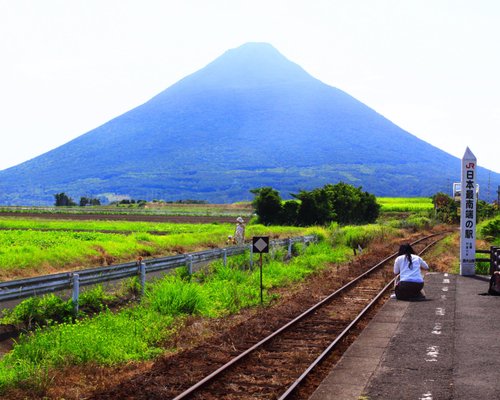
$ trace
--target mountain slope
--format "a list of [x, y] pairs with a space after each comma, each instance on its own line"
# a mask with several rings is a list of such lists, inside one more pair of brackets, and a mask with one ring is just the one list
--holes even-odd
[[[150, 199], [161, 198], [166, 200], [197, 199], [213, 202], [229, 202], [253, 198], [249, 190], [256, 187], [271, 186], [281, 191], [282, 196], [342, 180], [379, 195], [393, 196], [430, 195], [439, 190], [450, 192], [451, 183], [461, 175], [459, 160], [404, 131], [368, 107], [342, 91], [324, 84], [284, 57], [269, 44], [250, 43], [227, 52], [199, 71], [181, 80], [149, 101], [64, 145], [27, 162], [0, 172], [0, 204], [53, 203], [54, 193], [65, 192], [77, 200], [81, 196], [106, 196], [111, 194]], [[479, 177], [485, 178], [486, 171], [480, 170]], [[492, 174], [495, 180], [500, 181], [500, 174]]]

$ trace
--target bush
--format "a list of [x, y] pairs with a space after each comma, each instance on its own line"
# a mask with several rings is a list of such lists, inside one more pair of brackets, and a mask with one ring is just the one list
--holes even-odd
[[357, 188], [345, 183], [341, 182], [335, 185], [327, 184], [323, 188], [315, 189], [310, 192], [303, 191], [294, 196], [301, 201], [298, 218], [299, 225], [326, 224], [335, 221], [342, 225], [353, 224], [360, 224], [373, 223], [378, 218], [380, 207], [377, 203], [374, 195], [362, 191], [361, 187]]
[[497, 218], [493, 220], [488, 222], [481, 228], [481, 232], [482, 236], [488, 239], [493, 240], [500, 237], [500, 218]]
[[458, 205], [456, 201], [452, 198], [444, 193], [440, 192], [431, 197], [434, 205], [436, 218], [441, 221], [448, 224], [454, 224], [458, 223], [460, 219], [460, 215], [458, 213]]
[[161, 282], [146, 294], [147, 303], [155, 311], [163, 315], [176, 316], [184, 314], [190, 315], [199, 314], [203, 308], [203, 303], [200, 286], [193, 283], [186, 282], [176, 277], [168, 278]]
[[82, 292], [79, 297], [79, 307], [88, 309], [90, 311], [96, 312], [104, 309], [107, 303], [114, 301], [116, 297], [105, 292], [102, 285], [97, 285], [97, 286]]
[[298, 202], [297, 201], [289, 200], [291, 201], [286, 201], [283, 205], [281, 222], [286, 225], [294, 226], [297, 225], [297, 221], [298, 213], [300, 206]]
[[65, 301], [53, 294], [49, 294], [42, 297], [32, 297], [24, 300], [11, 310], [3, 310], [2, 324], [22, 324], [29, 329], [39, 326], [49, 325], [54, 322], [61, 322], [70, 321], [73, 317], [73, 304], [72, 300]]
[[432, 226], [432, 222], [428, 217], [421, 216], [415, 215], [417, 216], [411, 216], [405, 219], [394, 221], [392, 221], [390, 225], [396, 228], [400, 228], [405, 229], [416, 231], [424, 229], [428, 229]]
[[483, 220], [494, 217], [496, 213], [496, 207], [492, 204], [490, 204], [480, 199], [477, 203], [477, 216], [478, 220]]
[[262, 188], [250, 190], [256, 196], [252, 203], [261, 223], [265, 225], [280, 224], [282, 221], [282, 200], [278, 192], [270, 187], [264, 187]]

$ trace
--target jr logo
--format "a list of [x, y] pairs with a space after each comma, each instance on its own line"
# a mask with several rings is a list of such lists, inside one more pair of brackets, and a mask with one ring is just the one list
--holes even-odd
[[465, 168], [469, 169], [470, 168], [474, 168], [475, 165], [476, 164], [471, 162], [469, 163], [466, 165], [465, 164]]

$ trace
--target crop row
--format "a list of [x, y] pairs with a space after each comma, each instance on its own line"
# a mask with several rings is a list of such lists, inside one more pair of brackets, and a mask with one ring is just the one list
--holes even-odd
[[158, 232], [163, 234], [182, 233], [194, 233], [206, 231], [211, 224], [193, 224], [171, 223], [161, 223], [130, 221], [112, 221], [90, 220], [55, 220], [39, 218], [33, 219], [24, 218], [20, 217], [0, 217], [0, 229], [21, 229], [44, 230], [83, 230], [129, 232]]
[[131, 204], [104, 206], [93, 206], [81, 207], [77, 206], [63, 207], [52, 207], [4, 206], [0, 207], [0, 212], [23, 214], [24, 213], [32, 213], [69, 214], [119, 214], [124, 215], [129, 214], [152, 215], [171, 215], [212, 216], [237, 216], [241, 215], [246, 216], [250, 215], [252, 210], [249, 203], [221, 204], [191, 204], [169, 203], [154, 203], [149, 204], [145, 207], [140, 207], [136, 204]]
[[381, 212], [415, 212], [432, 210], [434, 206], [431, 198], [422, 197], [406, 198], [396, 198], [382, 197], [377, 199], [377, 203], [381, 205]]

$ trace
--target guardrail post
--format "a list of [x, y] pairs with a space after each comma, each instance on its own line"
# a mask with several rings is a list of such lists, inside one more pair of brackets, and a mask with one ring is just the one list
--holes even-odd
[[250, 270], [254, 269], [253, 268], [253, 247], [254, 246], [250, 245]]
[[145, 292], [146, 276], [146, 266], [144, 262], [141, 262], [139, 267], [140, 277], [141, 292], [141, 296], [143, 296]]
[[72, 293], [72, 297], [73, 305], [74, 315], [77, 316], [79, 309], [79, 274], [73, 274], [72, 284], [73, 288]]
[[187, 256], [188, 260], [187, 264], [188, 268], [188, 272], [190, 276], [191, 275], [193, 270], [193, 259], [192, 255], [189, 255]]
[[291, 258], [292, 252], [292, 239], [290, 238], [288, 238], [288, 243], [287, 258]]
[[225, 268], [227, 264], [227, 250], [225, 247], [223, 250], [223, 264]]

